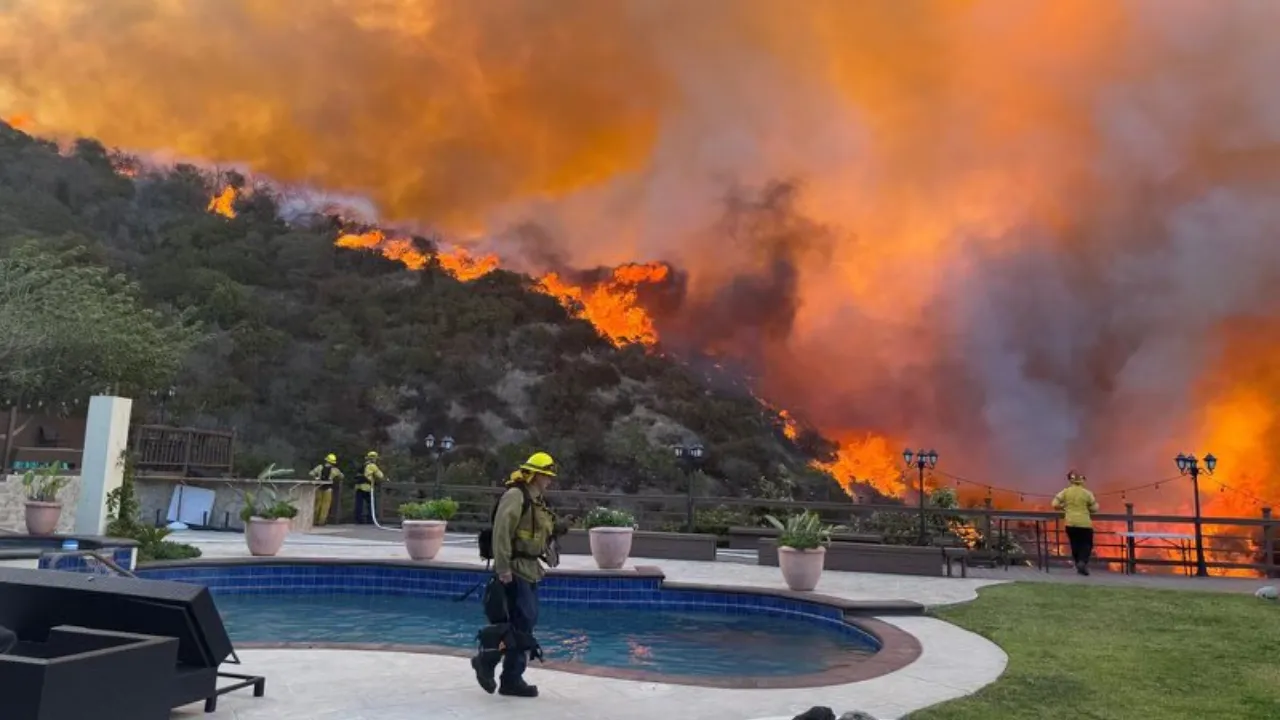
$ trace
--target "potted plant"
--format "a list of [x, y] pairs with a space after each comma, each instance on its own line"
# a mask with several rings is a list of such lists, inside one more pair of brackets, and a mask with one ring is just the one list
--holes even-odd
[[826, 547], [830, 542], [831, 533], [842, 528], [836, 526], [824, 525], [816, 512], [809, 511], [790, 516], [785, 523], [772, 516], [766, 516], [766, 520], [779, 531], [778, 543], [779, 565], [786, 584], [792, 591], [811, 591], [816, 587], [824, 568]]
[[591, 554], [599, 569], [620, 569], [628, 558], [631, 550], [635, 525], [635, 517], [626, 511], [602, 507], [598, 507], [588, 512], [583, 521], [583, 525], [588, 531]]
[[402, 520], [403, 537], [406, 549], [412, 560], [433, 560], [442, 547], [448, 521], [455, 515], [458, 509], [458, 503], [453, 499], [446, 497], [427, 501], [402, 504], [399, 509]]
[[59, 469], [52, 465], [26, 471], [22, 480], [27, 499], [24, 506], [25, 522], [28, 533], [32, 535], [50, 535], [56, 531], [62, 513], [62, 504], [58, 499], [58, 494], [71, 478], [59, 475]]
[[246, 542], [250, 553], [255, 556], [274, 556], [279, 552], [288, 534], [291, 519], [297, 516], [299, 510], [290, 500], [281, 498], [273, 487], [267, 484], [268, 480], [292, 473], [291, 469], [279, 469], [273, 464], [263, 470], [258, 477], [259, 484], [256, 492], [243, 492], [244, 506], [239, 514], [243, 523]]

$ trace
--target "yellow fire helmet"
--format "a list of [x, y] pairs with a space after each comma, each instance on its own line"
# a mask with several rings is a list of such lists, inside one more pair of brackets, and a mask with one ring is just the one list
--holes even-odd
[[325, 462], [329, 464], [337, 464], [338, 460], [336, 454], [330, 452], [325, 458]]
[[376, 451], [369, 451], [366, 455], [366, 460], [374, 460], [378, 459], [379, 455]]
[[521, 470], [544, 475], [552, 477], [556, 477], [556, 472], [555, 461], [548, 453], [542, 452], [536, 452], [527, 459], [520, 467]]

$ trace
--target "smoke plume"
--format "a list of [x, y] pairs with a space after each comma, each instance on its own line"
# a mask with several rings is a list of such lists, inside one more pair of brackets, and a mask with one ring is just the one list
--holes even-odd
[[[1280, 260], [1280, 59], [1280, 4], [1270, 0], [1137, 0], [1106, 2], [1059, 0], [556, 0], [117, 0], [11, 0], [0, 3], [0, 116], [22, 116], [37, 133], [91, 135], [127, 149], [166, 151], [244, 166], [282, 181], [370, 197], [386, 219], [429, 226], [455, 238], [502, 245], [542, 228], [537, 254], [581, 267], [665, 259], [688, 273], [680, 312], [658, 327], [675, 338], [750, 357], [760, 370], [760, 394], [847, 443], [842, 467], [871, 477], [888, 474], [901, 444], [937, 446], [941, 469], [999, 485], [1049, 491], [1073, 464], [1099, 484], [1129, 485], [1170, 475], [1177, 451], [1217, 452], [1227, 481], [1262, 497], [1278, 498], [1276, 421]], [[1182, 503], [1166, 491], [1145, 505]]]

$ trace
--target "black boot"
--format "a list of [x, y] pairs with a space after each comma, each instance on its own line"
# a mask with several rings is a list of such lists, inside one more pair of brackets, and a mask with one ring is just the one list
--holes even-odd
[[504, 696], [533, 698], [538, 696], [538, 691], [537, 686], [528, 684], [522, 680], [512, 681], [503, 681], [497, 693]]
[[502, 651], [492, 650], [481, 650], [478, 654], [472, 657], [471, 662], [478, 683], [486, 692], [491, 694], [495, 692], [497, 685], [495, 678], [495, 671], [502, 658]]

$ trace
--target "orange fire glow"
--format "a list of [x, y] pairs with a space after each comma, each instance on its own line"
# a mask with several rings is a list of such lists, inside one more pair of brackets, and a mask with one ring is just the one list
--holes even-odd
[[[727, 2], [563, 0], [548, 14], [543, 0], [507, 0], [499, 13], [486, 4], [401, 0], [316, 0], [292, 15], [276, 0], [237, 0], [235, 13], [216, 0], [132, 0], [130, 12], [104, 12], [101, 0], [10, 0], [0, 18], [0, 114], [55, 137], [93, 136], [112, 146], [249, 167], [255, 175], [367, 197], [386, 221], [488, 239], [525, 223], [539, 226], [569, 268], [617, 267], [604, 282], [583, 286], [567, 273], [546, 275], [539, 284], [614, 338], [654, 343], [665, 327], [641, 306], [642, 289], [667, 270], [628, 261], [668, 257], [687, 277], [687, 297], [715, 310], [705, 344], [760, 359], [756, 393], [789, 410], [784, 433], [795, 433], [794, 418], [835, 437], [841, 451], [825, 469], [896, 495], [905, 491], [900, 452], [906, 442], [936, 445], [946, 470], [1006, 487], [1050, 493], [1069, 466], [1081, 466], [1100, 492], [1169, 475], [1177, 451], [1216, 452], [1228, 491], [1201, 483], [1206, 514], [1259, 514], [1257, 499], [1280, 500], [1280, 370], [1280, 299], [1280, 215], [1273, 207], [1280, 180], [1272, 29], [1280, 25], [1280, 3], [913, 0], [738, 0]], [[725, 220], [728, 189], [761, 187], [790, 178], [803, 190], [793, 212]], [[373, 231], [340, 237], [342, 247], [375, 249], [416, 269], [430, 260], [410, 240]], [[1189, 480], [1144, 493], [1138, 512], [1191, 510]], [[498, 259], [451, 250], [437, 261], [458, 279], [474, 279], [498, 266]], [[1123, 511], [1119, 498], [1108, 496], [1103, 511]], [[751, 324], [781, 307], [781, 321]]]

